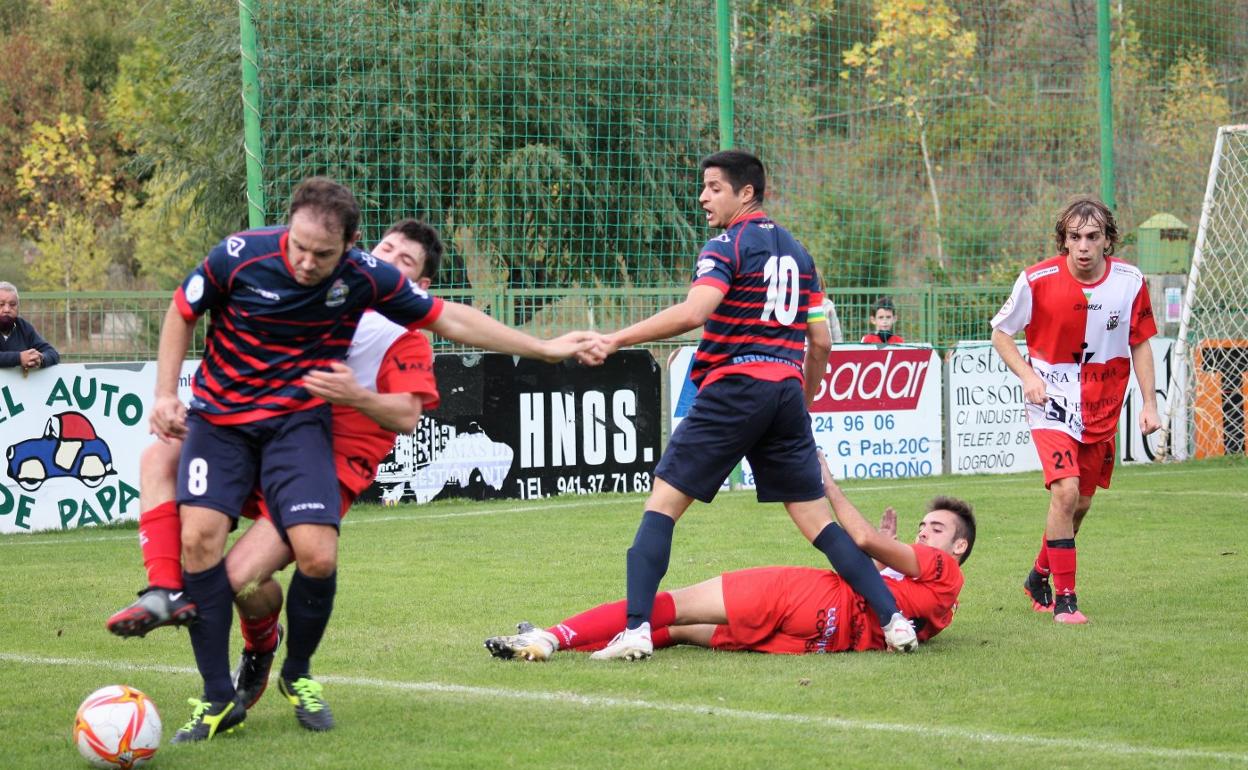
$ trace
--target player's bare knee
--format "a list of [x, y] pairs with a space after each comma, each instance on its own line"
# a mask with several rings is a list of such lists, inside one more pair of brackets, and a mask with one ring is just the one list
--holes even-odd
[[298, 569], [306, 576], [316, 578], [323, 578], [328, 577], [336, 571], [336, 550], [327, 551], [319, 551], [309, 554], [305, 554], [297, 558]]

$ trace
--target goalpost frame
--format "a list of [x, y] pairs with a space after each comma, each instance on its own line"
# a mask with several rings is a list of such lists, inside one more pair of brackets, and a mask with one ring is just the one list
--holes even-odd
[[[1180, 317], [1180, 324], [1174, 348], [1173, 360], [1186, 366], [1187, 340], [1193, 303], [1203, 261], [1208, 227], [1215, 204], [1214, 197], [1226, 133], [1248, 133], [1248, 124], [1220, 126], [1216, 136], [1197, 234]], [[1173, 423], [1176, 418], [1189, 419], [1187, 406], [1177, 404], [1181, 378], [1172, 376], [1166, 394], [1167, 414], [1162, 423], [1157, 459], [1162, 462], [1171, 456], [1170, 443], [1174, 432]], [[1184, 431], [1184, 435], [1190, 435], [1190, 431]]]

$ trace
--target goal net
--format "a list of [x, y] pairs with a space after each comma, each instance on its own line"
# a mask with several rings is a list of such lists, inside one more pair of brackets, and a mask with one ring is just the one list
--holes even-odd
[[1177, 364], [1165, 403], [1173, 405], [1163, 427], [1169, 433], [1161, 438], [1161, 451], [1179, 459], [1245, 454], [1245, 404], [1248, 398], [1248, 125], [1222, 126], [1217, 133], [1173, 359]]

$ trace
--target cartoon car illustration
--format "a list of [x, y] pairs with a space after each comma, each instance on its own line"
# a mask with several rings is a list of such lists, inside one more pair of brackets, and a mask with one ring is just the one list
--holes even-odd
[[24, 490], [35, 491], [49, 478], [69, 477], [76, 478], [89, 488], [100, 486], [106, 476], [116, 474], [108, 445], [99, 437], [87, 417], [77, 412], [65, 412], [50, 417], [42, 437], [25, 440], [10, 446], [7, 451], [7, 473]]

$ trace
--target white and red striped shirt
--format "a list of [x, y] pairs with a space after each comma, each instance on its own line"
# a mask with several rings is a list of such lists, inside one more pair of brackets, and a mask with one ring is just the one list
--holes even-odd
[[1026, 404], [1030, 428], [1062, 430], [1083, 443], [1096, 443], [1114, 436], [1130, 374], [1132, 348], [1157, 334], [1147, 286], [1138, 267], [1108, 256], [1104, 276], [1093, 284], [1080, 283], [1070, 272], [1065, 255], [1058, 255], [1023, 270], [1007, 300], [992, 321], [992, 327], [1012, 336], [1024, 330], [1031, 367], [1045, 381], [1048, 400], [1044, 405]]

